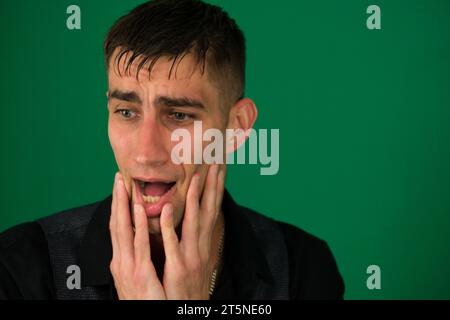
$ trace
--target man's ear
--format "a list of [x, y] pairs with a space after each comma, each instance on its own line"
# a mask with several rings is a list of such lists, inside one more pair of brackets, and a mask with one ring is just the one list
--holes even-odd
[[227, 129], [233, 130], [233, 135], [226, 135], [227, 140], [226, 143], [226, 154], [233, 152], [239, 148], [245, 141], [250, 133], [257, 118], [258, 113], [257, 108], [254, 102], [249, 98], [244, 98], [239, 100], [235, 105], [231, 107], [229, 114]]

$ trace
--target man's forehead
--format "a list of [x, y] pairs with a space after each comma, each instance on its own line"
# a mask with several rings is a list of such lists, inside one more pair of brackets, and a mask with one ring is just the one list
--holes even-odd
[[195, 58], [192, 54], [187, 54], [181, 59], [174, 62], [171, 58], [164, 56], [156, 60], [149, 71], [149, 67], [152, 60], [148, 61], [140, 67], [143, 59], [138, 57], [129, 65], [129, 59], [132, 53], [127, 53], [117, 60], [117, 50], [112, 56], [108, 68], [108, 79], [110, 90], [132, 91], [139, 87], [145, 86], [149, 84], [155, 86], [165, 94], [176, 94], [170, 91], [182, 91], [178, 93], [189, 95], [193, 95], [200, 99], [212, 98], [211, 95], [217, 96], [217, 88], [209, 81], [207, 73], [202, 71]]
[[[144, 78], [149, 79], [149, 75], [152, 78], [175, 78], [179, 80], [194, 79], [201, 78], [208, 81], [208, 76], [206, 70], [202, 70], [203, 66], [199, 64], [196, 57], [191, 53], [181, 55], [176, 58], [167, 56], [154, 57], [145, 58], [142, 56], [133, 57], [133, 51], [126, 51], [122, 52], [120, 48], [116, 48], [110, 59], [108, 69], [108, 73], [114, 73], [118, 76], [127, 76], [136, 77], [138, 70], [139, 72], [138, 78]], [[130, 64], [130, 58], [134, 59]], [[151, 72], [148, 71], [151, 67]], [[205, 63], [205, 68], [207, 67]]]

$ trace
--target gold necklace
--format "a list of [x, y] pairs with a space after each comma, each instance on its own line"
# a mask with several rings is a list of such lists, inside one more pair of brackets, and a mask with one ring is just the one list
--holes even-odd
[[210, 281], [209, 294], [211, 297], [214, 292], [216, 285], [217, 276], [219, 267], [220, 267], [220, 263], [222, 259], [222, 256], [224, 244], [224, 234], [225, 232], [224, 227], [223, 229], [219, 243], [218, 252], [218, 259], [216, 265], [216, 266], [213, 272]]

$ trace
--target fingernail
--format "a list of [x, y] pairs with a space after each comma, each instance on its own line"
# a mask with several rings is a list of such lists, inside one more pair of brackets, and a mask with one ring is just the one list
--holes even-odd
[[120, 174], [119, 173], [118, 182], [122, 184], [125, 189], [125, 182], [122, 175]]
[[173, 207], [171, 203], [166, 203], [163, 208], [162, 211], [166, 212], [167, 216], [168, 214], [170, 218], [173, 213]]
[[139, 204], [135, 203], [133, 207], [134, 207], [134, 213], [138, 212], [139, 211], [141, 206]]
[[122, 181], [122, 176], [120, 172], [120, 171], [116, 173], [115, 181], [117, 182], [117, 183]]

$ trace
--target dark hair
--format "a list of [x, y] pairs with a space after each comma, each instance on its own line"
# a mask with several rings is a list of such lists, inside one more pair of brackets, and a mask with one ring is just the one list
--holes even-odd
[[108, 69], [111, 57], [116, 48], [120, 48], [114, 63], [119, 64], [122, 58], [126, 56], [125, 72], [129, 72], [130, 67], [134, 61], [139, 61], [137, 75], [144, 66], [148, 66], [149, 75], [158, 58], [166, 56], [173, 60], [169, 74], [169, 78], [175, 65], [181, 61], [186, 54], [193, 53], [203, 75], [207, 65], [208, 75], [218, 82], [220, 88], [227, 97], [234, 99], [233, 103], [243, 96], [245, 77], [245, 37], [233, 19], [219, 7], [195, 0], [153, 0], [140, 5], [118, 20], [111, 28], [104, 42], [105, 61]]

